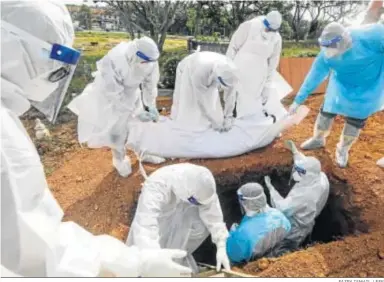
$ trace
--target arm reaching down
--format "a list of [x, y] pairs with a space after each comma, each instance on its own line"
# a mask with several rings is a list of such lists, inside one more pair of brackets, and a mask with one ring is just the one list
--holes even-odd
[[266, 83], [265, 87], [271, 87], [272, 80], [273, 74], [276, 71], [279, 64], [281, 55], [282, 47], [282, 40], [280, 35], [278, 33], [278, 38], [276, 44], [275, 42], [274, 49], [272, 54], [268, 59], [268, 71]]
[[312, 66], [310, 71], [306, 77], [305, 80], [296, 96], [294, 102], [299, 105], [303, 103], [312, 92], [326, 79], [328, 75], [330, 70], [328, 65], [325, 61], [323, 52], [320, 53], [315, 60]]

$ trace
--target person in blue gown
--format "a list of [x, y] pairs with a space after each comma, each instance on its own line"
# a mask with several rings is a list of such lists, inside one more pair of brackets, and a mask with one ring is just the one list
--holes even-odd
[[325, 27], [319, 40], [320, 45], [322, 49], [314, 62], [310, 71], [290, 107], [290, 113], [294, 113], [297, 109], [316, 88], [329, 76], [329, 81], [324, 100], [315, 124], [313, 137], [303, 143], [300, 148], [308, 150], [324, 147], [326, 139], [331, 129], [332, 123], [336, 115], [343, 115], [346, 121], [336, 151], [336, 162], [341, 167], [347, 167], [349, 151], [353, 143], [358, 139], [360, 132], [364, 126], [368, 117], [377, 112], [384, 109], [384, 24], [365, 25], [357, 28], [346, 28], [338, 23], [330, 23]]

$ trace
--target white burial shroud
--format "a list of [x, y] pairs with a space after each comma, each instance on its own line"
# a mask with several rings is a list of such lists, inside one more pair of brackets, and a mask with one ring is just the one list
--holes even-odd
[[142, 151], [166, 158], [224, 158], [236, 156], [269, 145], [281, 132], [295, 124], [301, 123], [310, 110], [305, 106], [300, 106], [295, 115], [288, 115], [280, 100], [293, 91], [286, 81], [276, 71], [277, 75], [276, 83], [277, 95], [274, 99], [270, 99], [266, 107], [269, 113], [277, 116], [277, 120], [274, 124], [271, 116], [266, 117], [263, 112], [240, 119], [236, 119], [231, 130], [227, 132], [220, 133], [210, 128], [206, 129], [191, 131], [167, 117], [162, 116], [156, 124], [151, 122], [145, 123], [136, 121], [129, 124], [130, 129], [127, 143], [127, 147], [137, 152]]

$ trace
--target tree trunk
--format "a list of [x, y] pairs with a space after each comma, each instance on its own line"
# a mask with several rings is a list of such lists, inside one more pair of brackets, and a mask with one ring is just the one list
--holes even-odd
[[198, 4], [196, 10], [195, 29], [194, 27], [194, 37], [196, 37], [201, 34], [200, 28], [201, 28], [200, 24], [201, 20], [200, 22], [201, 15], [200, 17], [201, 13], [201, 6], [202, 5]]

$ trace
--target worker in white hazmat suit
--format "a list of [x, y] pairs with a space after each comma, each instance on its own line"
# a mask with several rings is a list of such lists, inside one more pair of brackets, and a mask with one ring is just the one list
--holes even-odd
[[166, 248], [175, 248], [187, 251], [187, 257], [181, 260], [181, 264], [190, 266], [195, 274], [198, 268], [192, 254], [211, 233], [213, 243], [217, 246], [217, 270], [219, 271], [222, 265], [229, 271], [230, 266], [226, 251], [226, 242], [228, 234], [217, 194], [215, 181], [213, 175], [207, 168], [189, 163], [182, 163], [162, 167], [151, 174], [144, 182], [134, 219], [131, 226], [127, 240], [127, 245], [142, 248], [151, 248], [155, 249]]
[[[158, 120], [159, 114], [156, 108], [157, 86], [159, 78], [159, 67], [158, 63], [159, 53], [156, 43], [148, 37], [143, 37], [129, 42], [123, 42], [109, 51], [107, 55], [97, 62], [97, 69], [94, 82], [88, 85], [80, 96], [75, 98], [68, 106], [78, 117], [78, 138], [80, 143], [87, 143], [90, 148], [97, 148], [105, 146], [111, 148], [113, 157], [112, 162], [120, 175], [126, 177], [132, 173], [130, 158], [126, 155], [125, 144], [129, 131], [129, 123], [136, 119], [146, 122]], [[144, 162], [158, 163], [165, 162], [164, 158], [148, 155], [143, 158]], [[142, 90], [139, 89], [142, 84]]]
[[[171, 259], [186, 256], [185, 252], [178, 250], [141, 250], [136, 247], [128, 247], [115, 238], [105, 235], [95, 236], [73, 222], [62, 222], [63, 212], [47, 185], [42, 164], [35, 147], [18, 117], [30, 108], [32, 102], [37, 108], [48, 110], [49, 120], [53, 120], [60, 105], [66, 91], [81, 53], [72, 48], [74, 31], [70, 15], [63, 3], [47, 1], [1, 1], [1, 98], [0, 110], [1, 134], [1, 256], [2, 276], [64, 277], [116, 276], [134, 277], [141, 276], [177, 276], [190, 273], [190, 270], [175, 263]], [[51, 105], [47, 101], [57, 102]]]
[[[233, 112], [235, 106], [237, 81], [236, 73], [237, 69], [233, 63], [223, 55], [212, 52], [204, 51], [202, 52], [197, 52], [186, 57], [178, 64], [176, 72], [175, 90], [173, 96], [173, 104], [171, 110], [171, 118], [184, 129], [201, 130], [212, 128], [217, 131], [227, 131], [231, 129], [234, 121]], [[221, 105], [219, 93], [219, 86], [224, 90], [224, 111]]]
[[239, 188], [237, 193], [242, 213], [245, 214], [239, 225], [235, 224], [232, 225], [227, 242], [227, 251], [230, 261], [234, 263], [247, 262], [259, 258], [267, 253], [280, 242], [283, 240], [290, 230], [291, 224], [281, 211], [268, 206], [266, 196], [263, 187], [257, 183], [247, 183]]
[[293, 154], [294, 164], [291, 177], [296, 183], [292, 188], [287, 196], [283, 198], [271, 183], [269, 176], [265, 176], [265, 181], [270, 193], [272, 206], [284, 213], [291, 223], [291, 230], [285, 239], [275, 248], [273, 252], [278, 255], [290, 250], [297, 249], [300, 245], [312, 231], [314, 226], [316, 217], [321, 213], [328, 199], [329, 193], [329, 182], [327, 176], [321, 170], [321, 163], [315, 157], [307, 157], [298, 151], [293, 142], [291, 140], [287, 143]]
[[238, 69], [239, 86], [236, 103], [236, 111], [239, 118], [253, 115], [265, 109], [267, 104], [273, 104], [272, 107], [279, 110], [273, 110], [280, 116], [286, 113], [284, 108], [280, 103], [274, 79], [274, 75], [279, 63], [282, 46], [282, 39], [278, 31], [282, 22], [282, 15], [277, 11], [273, 11], [264, 16], [256, 17], [241, 24], [232, 37], [226, 54], [228, 58], [233, 60]]

